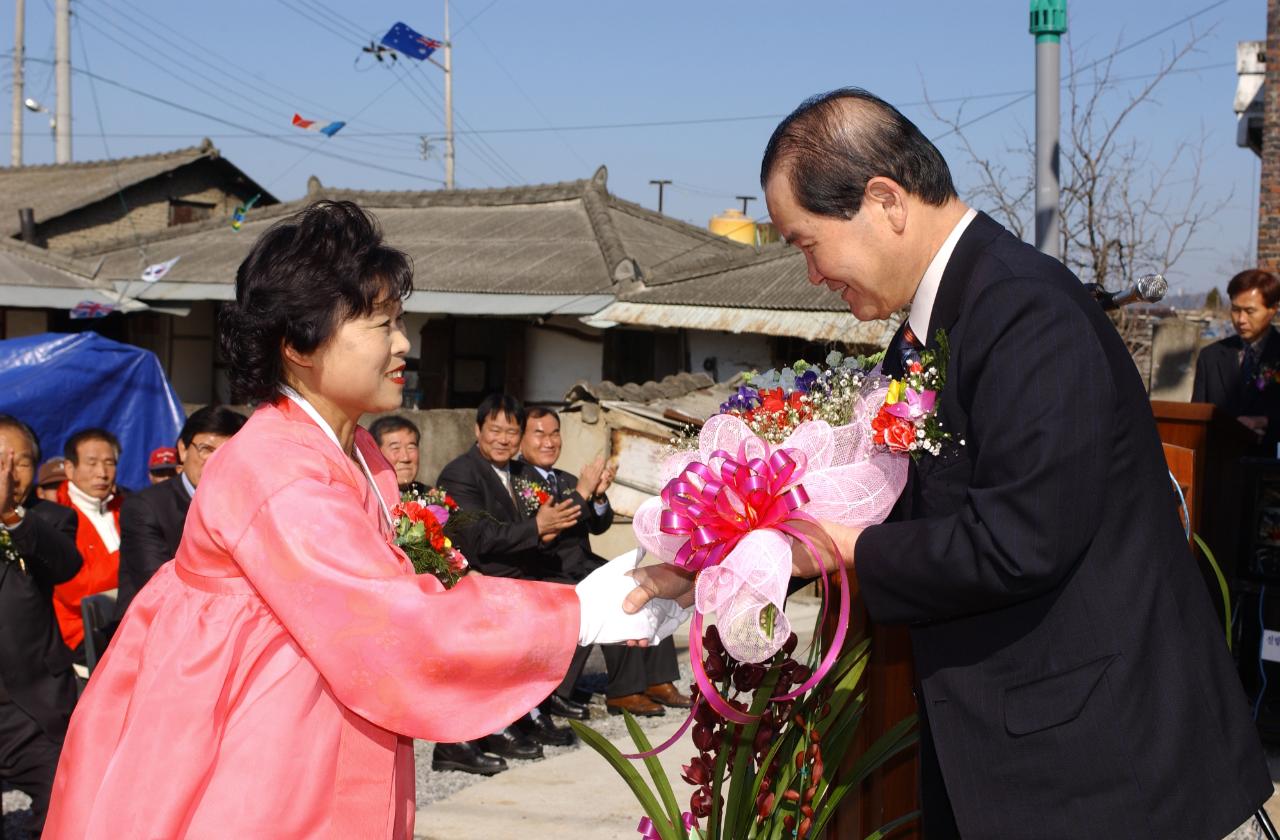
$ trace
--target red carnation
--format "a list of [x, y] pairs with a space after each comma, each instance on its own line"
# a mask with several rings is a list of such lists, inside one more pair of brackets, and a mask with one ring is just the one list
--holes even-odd
[[908, 451], [910, 445], [916, 441], [916, 430], [913, 423], [904, 419], [895, 417], [893, 422], [885, 432], [886, 442], [892, 451]]
[[782, 411], [786, 405], [781, 387], [776, 389], [760, 391], [761, 405], [761, 410], [772, 413]]

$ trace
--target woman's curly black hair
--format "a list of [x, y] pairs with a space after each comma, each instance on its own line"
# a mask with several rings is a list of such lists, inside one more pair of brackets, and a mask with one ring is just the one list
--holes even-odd
[[233, 399], [257, 402], [274, 400], [284, 379], [283, 347], [289, 346], [302, 353], [311, 353], [327, 341], [344, 321], [370, 314], [380, 300], [405, 298], [412, 290], [413, 265], [407, 254], [383, 244], [378, 222], [353, 202], [321, 200], [272, 226], [259, 238], [236, 272], [236, 302], [224, 306], [219, 318], [219, 347], [227, 363]]

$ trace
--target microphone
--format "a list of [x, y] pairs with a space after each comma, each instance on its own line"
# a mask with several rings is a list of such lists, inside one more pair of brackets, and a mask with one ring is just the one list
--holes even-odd
[[1113, 311], [1123, 306], [1138, 302], [1153, 303], [1160, 301], [1168, 292], [1168, 284], [1161, 274], [1151, 273], [1140, 277], [1129, 289], [1123, 291], [1109, 292], [1097, 283], [1086, 284], [1085, 288], [1105, 311]]

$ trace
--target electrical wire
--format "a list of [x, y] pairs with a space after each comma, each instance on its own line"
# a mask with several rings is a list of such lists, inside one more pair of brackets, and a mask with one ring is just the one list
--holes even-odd
[[[284, 136], [258, 131], [251, 127], [148, 92], [123, 82], [78, 68], [71, 67], [73, 73], [84, 76], [144, 98], [196, 116], [202, 117], [239, 130], [249, 135], [305, 150], [312, 148], [300, 142], [288, 139]], [[420, 180], [437, 183], [443, 183], [440, 179], [430, 178], [419, 173], [409, 172], [354, 158], [331, 151], [317, 150], [315, 154], [363, 167]], [[33, 61], [44, 62], [39, 59], [28, 59]]]

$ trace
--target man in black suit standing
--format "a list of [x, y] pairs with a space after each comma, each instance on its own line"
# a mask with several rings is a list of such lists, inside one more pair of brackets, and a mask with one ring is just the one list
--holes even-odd
[[[910, 625], [921, 726], [920, 752], [924, 836], [930, 838], [1170, 837], [1217, 840], [1238, 827], [1272, 794], [1272, 784], [1246, 702], [1182, 529], [1149, 402], [1132, 360], [1110, 321], [1069, 271], [959, 201], [939, 151], [898, 110], [861, 89], [844, 89], [807, 101], [777, 128], [765, 152], [761, 175], [772, 220], [784, 238], [805, 253], [810, 281], [836, 291], [860, 320], [887, 318], [910, 305], [910, 313], [886, 354], [886, 372], [901, 375], [904, 350], [951, 346], [936, 416], [952, 437], [938, 455], [925, 454], [915, 463], [893, 521], [861, 530], [826, 524], [853, 570], [873, 621]], [[631, 602], [682, 591], [671, 566], [640, 574]], [[797, 555], [796, 569], [812, 577], [817, 566]]]
[[[590, 536], [604, 533], [612, 524], [614, 514], [606, 494], [615, 473], [601, 458], [586, 465], [580, 477], [555, 467], [562, 450], [560, 419], [554, 410], [535, 406], [527, 410], [520, 456], [539, 483], [556, 502], [569, 497], [584, 512], [577, 523], [559, 534], [545, 549], [558, 557], [558, 564], [548, 569], [546, 580], [576, 584], [607, 561], [591, 551]], [[673, 685], [680, 675], [673, 640], [669, 637], [657, 646], [646, 648], [612, 645], [602, 646], [608, 677], [606, 706], [612, 715], [627, 711], [639, 716], [662, 716], [665, 707], [690, 708], [691, 700]], [[578, 648], [564, 681], [542, 706], [543, 712], [586, 720], [586, 708], [571, 701], [572, 689], [585, 664], [590, 647]]]
[[[498, 394], [485, 397], [476, 412], [475, 445], [445, 466], [436, 483], [455, 499], [462, 514], [478, 514], [467, 523], [459, 541], [461, 549], [474, 569], [488, 575], [538, 580], [555, 560], [554, 555], [540, 549], [577, 521], [581, 509], [571, 500], [541, 506], [531, 515], [520, 494], [529, 491], [523, 465], [515, 459], [521, 439], [524, 411], [518, 400], [508, 395]], [[511, 726], [468, 744], [436, 744], [432, 769], [450, 769], [490, 775], [506, 768], [505, 762], [482, 753], [491, 753], [508, 758], [535, 759], [544, 757], [540, 744], [526, 733], [536, 730], [532, 717], [520, 721], [520, 727]], [[539, 738], [562, 740], [564, 736], [548, 736], [545, 730]]]
[[1235, 417], [1258, 437], [1258, 455], [1277, 458], [1277, 444], [1280, 440], [1280, 338], [1272, 324], [1280, 307], [1280, 279], [1270, 272], [1254, 269], [1240, 272], [1230, 280], [1227, 289], [1231, 305], [1231, 318], [1237, 334], [1202, 348], [1197, 360], [1192, 401], [1213, 403]]
[[25, 424], [12, 416], [0, 414], [0, 779], [32, 797], [33, 836], [39, 837], [48, 807], [54, 774], [67, 725], [78, 695], [70, 651], [63, 642], [52, 608], [52, 587], [76, 576], [82, 562], [75, 543], [77, 520], [73, 510], [42, 500], [27, 501], [40, 457], [35, 435]]
[[240, 429], [246, 421], [242, 415], [225, 406], [206, 406], [193, 413], [183, 426], [176, 446], [182, 471], [173, 477], [126, 497], [120, 513], [121, 532], [119, 586], [116, 607], [116, 621], [122, 619], [133, 598], [163, 564], [173, 558], [181, 539], [187, 513], [206, 463], [216, 450]]

